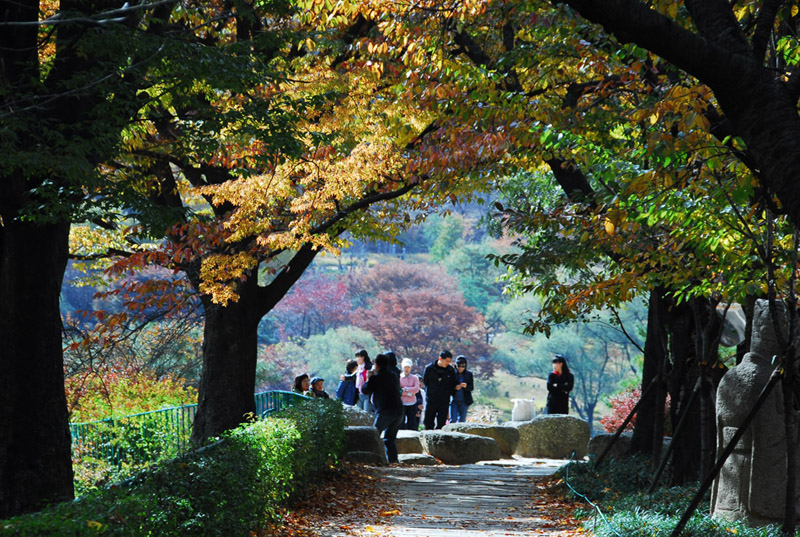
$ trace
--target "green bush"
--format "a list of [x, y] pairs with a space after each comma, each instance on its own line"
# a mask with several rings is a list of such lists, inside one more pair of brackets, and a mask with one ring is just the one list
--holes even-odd
[[[584, 527], [597, 537], [669, 537], [699, 488], [699, 483], [681, 487], [664, 487], [656, 489], [652, 495], [646, 493], [652, 479], [649, 459], [639, 456], [606, 460], [598, 470], [590, 463], [571, 464], [560, 472], [565, 493], [583, 501], [590, 500], [597, 508], [592, 507], [587, 501], [587, 508], [578, 514], [585, 519]], [[707, 497], [682, 532], [682, 537], [717, 537], [737, 535], [743, 537], [776, 537], [781, 534], [777, 526], [750, 528], [738, 522], [730, 522], [711, 518], [708, 513], [709, 502]]]
[[305, 489], [305, 483], [331, 468], [337, 462], [344, 444], [344, 420], [340, 404], [332, 402], [310, 401], [279, 415], [237, 428], [209, 446], [151, 468], [120, 484], [92, 492], [76, 501], [53, 506], [39, 513], [0, 521], [0, 536], [10, 535], [27, 537], [66, 536], [84, 537], [97, 535], [134, 537], [245, 536], [264, 528], [266, 522], [275, 518], [292, 494]]
[[151, 413], [91, 424], [82, 428], [79, 438], [73, 445], [73, 466], [75, 473], [75, 485], [76, 495], [80, 496], [105, 484], [123, 479], [163, 461], [171, 459], [186, 451], [189, 441], [190, 431], [179, 424], [172, 412], [155, 412]]
[[[305, 482], [313, 476], [326, 472], [336, 465], [345, 447], [345, 432], [346, 422], [340, 401], [315, 399], [303, 401], [281, 412], [281, 416], [295, 423], [302, 436], [312, 440], [298, 445], [294, 453], [295, 477], [297, 482]], [[297, 493], [302, 493], [302, 489], [298, 489]]]

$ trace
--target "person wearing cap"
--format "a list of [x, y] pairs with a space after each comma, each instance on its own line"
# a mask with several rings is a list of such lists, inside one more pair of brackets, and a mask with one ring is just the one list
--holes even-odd
[[455, 371], [451, 365], [452, 359], [452, 353], [448, 350], [443, 350], [436, 361], [426, 366], [423, 375], [423, 381], [426, 393], [426, 402], [423, 422], [426, 430], [442, 429], [447, 422], [451, 396], [455, 393], [457, 384]]
[[553, 370], [549, 375], [547, 381], [547, 387], [548, 393], [546, 407], [546, 414], [569, 414], [569, 392], [573, 389], [574, 383], [574, 377], [570, 371], [564, 356], [560, 354], [555, 354], [552, 362], [553, 366]]
[[376, 413], [374, 425], [383, 436], [387, 459], [389, 463], [398, 463], [398, 455], [396, 441], [397, 434], [403, 421], [403, 404], [401, 398], [401, 390], [398, 376], [389, 369], [387, 356], [379, 353], [375, 358], [374, 368], [368, 372], [369, 378], [362, 388], [362, 393], [371, 397]]
[[420, 390], [420, 382], [418, 376], [410, 372], [413, 366], [413, 361], [407, 358], [401, 361], [402, 369], [399, 382], [402, 390], [401, 399], [403, 403], [404, 416], [403, 429], [412, 430], [418, 430], [419, 424], [419, 420], [417, 416], [418, 410], [417, 395]]
[[314, 377], [311, 381], [311, 388], [306, 395], [313, 397], [326, 399], [330, 398], [328, 393], [323, 390], [324, 379], [320, 377]]
[[466, 422], [468, 408], [473, 402], [472, 394], [474, 381], [472, 372], [467, 370], [467, 360], [465, 356], [459, 355], [456, 359], [456, 389], [453, 395], [450, 410], [450, 423]]

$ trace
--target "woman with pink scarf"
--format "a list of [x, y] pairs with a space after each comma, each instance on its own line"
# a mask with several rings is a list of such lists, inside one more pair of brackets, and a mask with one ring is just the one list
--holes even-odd
[[358, 366], [356, 370], [356, 388], [359, 393], [359, 397], [356, 406], [363, 410], [371, 413], [375, 411], [369, 396], [363, 393], [362, 388], [368, 378], [368, 373], [372, 367], [372, 363], [368, 355], [367, 351], [362, 349], [357, 352], [355, 356]]

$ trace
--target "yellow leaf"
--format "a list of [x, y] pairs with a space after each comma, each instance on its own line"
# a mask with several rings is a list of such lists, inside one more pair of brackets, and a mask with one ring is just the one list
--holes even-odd
[[800, 9], [798, 6], [799, 5], [793, 5], [791, 8], [791, 16], [793, 17], [797, 16], [798, 12]]

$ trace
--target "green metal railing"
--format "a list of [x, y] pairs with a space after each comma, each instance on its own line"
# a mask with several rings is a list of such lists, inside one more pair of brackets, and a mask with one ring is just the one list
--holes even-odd
[[255, 394], [256, 412], [256, 416], [264, 417], [271, 413], [288, 407], [302, 400], [312, 398], [293, 392], [274, 390]]
[[[197, 403], [178, 407], [173, 407], [116, 418], [83, 423], [70, 423], [74, 458], [90, 457], [118, 465], [124, 462], [138, 464], [166, 457], [175, 456], [188, 449], [192, 426], [197, 410]], [[268, 391], [255, 394], [256, 415], [262, 417], [297, 403], [298, 401], [310, 398], [292, 392], [280, 391]]]

